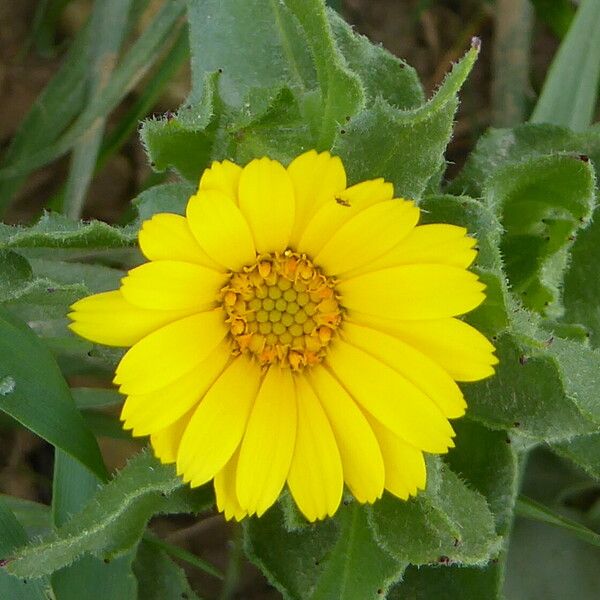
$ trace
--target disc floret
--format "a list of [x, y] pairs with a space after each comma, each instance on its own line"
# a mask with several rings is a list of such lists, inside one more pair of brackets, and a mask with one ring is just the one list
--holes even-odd
[[231, 273], [229, 280], [221, 291], [221, 301], [226, 314], [233, 346], [233, 353], [254, 355], [261, 365], [279, 364], [297, 371], [319, 363], [326, 354], [328, 346], [342, 320], [342, 313], [336, 292], [334, 280], [324, 275], [307, 256], [288, 250], [280, 254], [268, 254], [259, 256], [254, 264], [245, 267], [239, 272]]

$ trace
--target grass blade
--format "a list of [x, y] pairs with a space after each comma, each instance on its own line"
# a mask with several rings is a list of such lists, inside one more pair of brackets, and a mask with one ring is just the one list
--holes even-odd
[[581, 5], [569, 30], [560, 47], [547, 75], [542, 91], [530, 120], [534, 123], [550, 123], [570, 128], [575, 131], [585, 130], [592, 122], [597, 102], [600, 77], [600, 2], [596, 0], [584, 0]]
[[516, 514], [522, 517], [546, 523], [565, 530], [582, 540], [595, 546], [600, 547], [600, 534], [599, 534], [575, 521], [561, 515], [542, 504], [534, 500], [524, 496], [520, 496], [517, 501], [516, 506]]

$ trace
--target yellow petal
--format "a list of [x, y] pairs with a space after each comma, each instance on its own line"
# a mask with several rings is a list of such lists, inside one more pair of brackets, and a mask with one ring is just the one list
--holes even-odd
[[472, 310], [480, 304], [485, 298], [483, 291], [485, 287], [472, 272], [453, 267], [427, 264], [428, 265], [407, 265], [366, 273], [352, 279], [341, 281], [337, 287], [343, 306], [361, 313], [392, 319], [415, 320], [444, 318], [463, 314]]
[[342, 462], [344, 479], [356, 499], [362, 503], [372, 503], [382, 495], [385, 476], [383, 461], [379, 446], [371, 427], [354, 401], [347, 392], [331, 374], [321, 366], [315, 366], [310, 371], [308, 377], [328, 418], [336, 440]]
[[239, 182], [239, 202], [240, 208], [247, 220], [253, 235], [256, 249], [259, 253], [274, 252], [281, 252], [288, 246], [294, 221], [295, 207], [294, 192], [290, 178], [284, 167], [277, 161], [266, 158], [252, 160], [243, 170]]
[[294, 383], [290, 370], [272, 366], [265, 376], [250, 416], [240, 451], [240, 455], [237, 473], [237, 497], [241, 506], [250, 514], [262, 515], [277, 499], [285, 483], [289, 470], [296, 435], [297, 413]]
[[449, 423], [440, 410], [425, 394], [397, 372], [365, 352], [339, 339], [329, 353], [327, 362], [339, 380], [359, 404], [379, 421], [408, 443], [428, 452], [441, 453], [447, 451], [454, 433]]
[[381, 179], [362, 182], [339, 193], [333, 201], [325, 201], [308, 222], [297, 245], [297, 250], [312, 257], [316, 256], [335, 233], [345, 223], [363, 210], [377, 203], [392, 199], [393, 193], [393, 186]]
[[241, 167], [227, 160], [220, 162], [216, 161], [212, 163], [210, 167], [204, 171], [201, 177], [199, 187], [199, 191], [214, 190], [221, 192], [228, 196], [236, 205], [238, 201], [237, 195], [240, 175], [242, 171]]
[[247, 516], [247, 512], [240, 506], [236, 493], [236, 477], [239, 454], [238, 449], [223, 468], [215, 475], [214, 484], [217, 507], [219, 511], [223, 512], [226, 520], [234, 519], [239, 521]]
[[378, 331], [374, 329], [346, 322], [343, 328], [343, 336], [345, 340], [376, 358], [398, 372], [422, 391], [437, 405], [445, 416], [449, 418], [456, 418], [464, 415], [466, 404], [462, 392], [450, 375], [438, 364], [416, 349], [397, 338]]
[[416, 495], [417, 491], [425, 489], [426, 483], [426, 466], [422, 452], [405, 442], [371, 417], [367, 416], [380, 445], [385, 467], [385, 488], [394, 495], [405, 500], [410, 496]]
[[201, 265], [185, 262], [163, 260], [143, 264], [129, 271], [126, 277], [122, 279], [121, 293], [128, 302], [142, 308], [165, 310], [187, 310], [203, 311], [215, 307], [219, 296], [219, 290], [226, 283], [227, 275]]
[[215, 476], [227, 463], [241, 442], [249, 414], [259, 389], [261, 376], [259, 367], [246, 358], [242, 357], [233, 361], [216, 381], [203, 398], [190, 421], [181, 441], [177, 459], [177, 472], [194, 487], [204, 484]]
[[352, 320], [395, 336], [414, 347], [437, 363], [449, 373], [451, 377], [457, 381], [476, 381], [491, 376], [494, 372], [493, 365], [498, 364], [498, 359], [493, 355], [494, 347], [481, 333], [471, 326], [455, 318], [417, 321], [407, 321], [378, 318], [364, 315], [352, 314]]
[[419, 218], [419, 209], [415, 207], [414, 203], [402, 200], [390, 200], [378, 203], [360, 212], [342, 225], [314, 258], [315, 263], [324, 268], [327, 273], [338, 275], [370, 263], [393, 248], [405, 236], [413, 229]]
[[349, 278], [370, 271], [375, 271], [395, 266], [413, 264], [436, 264], [452, 266], [465, 269], [472, 263], [478, 252], [473, 248], [477, 240], [468, 236], [465, 228], [447, 224], [429, 224], [416, 227], [393, 248], [387, 253], [358, 269], [354, 269], [345, 275]]
[[294, 224], [291, 236], [290, 245], [296, 247], [302, 233], [313, 214], [327, 201], [332, 201], [346, 189], [346, 175], [343, 164], [339, 157], [333, 156], [328, 152], [317, 153], [314, 149], [297, 156], [290, 164], [287, 169], [294, 188], [296, 204], [296, 211]]
[[334, 515], [340, 503], [343, 489], [343, 470], [338, 448], [327, 417], [317, 397], [305, 378], [301, 376], [295, 379], [298, 405], [298, 424], [296, 442], [288, 478], [289, 489], [300, 510], [310, 522]]
[[173, 423], [161, 430], [151, 434], [150, 440], [155, 456], [164, 464], [175, 463], [181, 439], [192, 415], [194, 408], [186, 413]]
[[142, 394], [161, 388], [183, 376], [208, 357], [226, 336], [227, 331], [222, 310], [215, 310], [189, 316], [159, 329], [147, 336], [128, 350], [117, 367], [114, 382], [120, 386], [120, 391], [125, 394]]
[[164, 387], [144, 394], [136, 394], [128, 396], [122, 409], [121, 418], [124, 422], [124, 429], [133, 429], [133, 436], [141, 436], [150, 434], [165, 428], [198, 403], [224, 369], [231, 358], [231, 352], [227, 342], [223, 341], [208, 357], [183, 376]]
[[180, 215], [168, 213], [159, 213], [143, 223], [138, 236], [139, 245], [143, 254], [150, 260], [169, 260], [190, 262], [195, 263], [218, 270], [220, 266], [207, 255], [197, 242], [190, 229], [186, 218]]
[[239, 270], [242, 266], [253, 263], [256, 255], [251, 231], [246, 220], [239, 209], [229, 197], [219, 190], [207, 190], [200, 192], [191, 198], [187, 206], [186, 214], [189, 225], [198, 243], [209, 256], [219, 264], [234, 271]]
[[91, 341], [111, 346], [131, 346], [152, 332], [170, 323], [189, 315], [193, 311], [187, 310], [148, 310], [134, 306], [125, 300], [122, 293], [118, 290], [101, 293], [86, 297], [74, 303], [71, 307], [72, 311], [68, 316], [74, 321], [68, 326], [77, 334]]

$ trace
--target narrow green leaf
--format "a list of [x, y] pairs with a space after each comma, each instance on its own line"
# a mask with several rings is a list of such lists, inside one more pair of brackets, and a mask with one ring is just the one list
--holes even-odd
[[146, 600], [164, 600], [172, 598], [195, 600], [199, 600], [198, 596], [192, 590], [183, 570], [169, 558], [167, 554], [155, 545], [150, 544], [143, 539], [138, 548], [137, 557], [133, 566], [138, 582], [138, 598]]
[[71, 564], [85, 552], [96, 556], [111, 559], [125, 553], [137, 544], [151, 516], [159, 513], [200, 512], [207, 509], [212, 504], [212, 491], [206, 487], [190, 491], [175, 474], [173, 467], [159, 464], [147, 451], [135, 456], [126, 467], [111, 481], [99, 490], [85, 508], [44, 540], [29, 545], [19, 551], [7, 565], [7, 569], [16, 575], [36, 578], [53, 572]]
[[[86, 90], [86, 79], [87, 64], [85, 50], [89, 42], [90, 29], [87, 25], [78, 34], [63, 63], [50, 82], [39, 96], [23, 120], [3, 157], [2, 166], [7, 167], [27, 161], [29, 156], [54, 143], [83, 108]], [[0, 177], [0, 213], [4, 210], [25, 180], [31, 169], [23, 169], [20, 175], [4, 178]]]
[[220, 580], [224, 580], [224, 575], [220, 570], [210, 563], [178, 546], [169, 543], [147, 532], [144, 538], [145, 543], [160, 549], [164, 551], [168, 554], [185, 562], [207, 573]]
[[546, 77], [545, 83], [531, 118], [533, 123], [551, 123], [564, 126], [577, 131], [582, 131], [591, 124], [597, 103], [600, 80], [600, 4], [595, 0], [583, 0], [567, 34], [563, 41]]
[[49, 507], [46, 505], [8, 495], [0, 494], [0, 501], [13, 513], [17, 520], [26, 532], [26, 537], [30, 539], [46, 534], [50, 531], [51, 525], [51, 517]]
[[[454, 114], [457, 104], [456, 95], [469, 73], [478, 55], [478, 45], [475, 45], [453, 69], [438, 91], [426, 104], [411, 110], [398, 110], [382, 99], [378, 100], [339, 128], [333, 151], [341, 156], [347, 169], [350, 182], [354, 183], [376, 177], [383, 177], [394, 184], [396, 196], [419, 199], [426, 187], [428, 181], [437, 171], [443, 163], [443, 153], [451, 135]], [[415, 146], [414, 139], [419, 139], [419, 144]]]
[[559, 38], [563, 38], [567, 33], [571, 25], [575, 15], [575, 8], [569, 0], [532, 0], [532, 3], [535, 8], [536, 14], [542, 21], [544, 21]]
[[[95, 102], [109, 82], [127, 30], [128, 16], [133, 0], [107, 0], [95, 4], [90, 20], [91, 34], [91, 42], [88, 50], [90, 63], [88, 73], [88, 91], [86, 102], [91, 103]], [[106, 116], [97, 118], [74, 145], [70, 169], [65, 191], [64, 208], [66, 214], [73, 218], [79, 218], [82, 212], [87, 190], [92, 178], [104, 132]]]
[[116, 391], [111, 389], [77, 387], [79, 388], [71, 388], [71, 393], [76, 405], [80, 410], [84, 410], [96, 408], [103, 408], [120, 404], [123, 402], [123, 396]]
[[578, 538], [594, 546], [600, 547], [600, 534], [595, 532], [581, 524], [558, 513], [538, 502], [530, 498], [524, 496], [520, 496], [516, 505], [516, 514], [522, 517], [538, 521], [563, 529]]
[[92, 434], [87, 428], [70, 395], [69, 389], [54, 359], [34, 333], [25, 325], [17, 321], [2, 310], [0, 316], [0, 385], [2, 392], [0, 396], [0, 408], [38, 435], [70, 455], [79, 461], [102, 479], [106, 479], [106, 472], [98, 446]]
[[[46, 580], [38, 581], [32, 581], [18, 579], [7, 573], [4, 568], [0, 567], [0, 597], [12, 600], [47, 600], [48, 597], [46, 593], [47, 584]], [[6, 559], [16, 547], [27, 543], [28, 539], [25, 531], [3, 499], [0, 497], [0, 559]]]
[[575, 437], [565, 442], [558, 444], [553, 444], [552, 449], [560, 455], [566, 457], [584, 470], [587, 474], [600, 481], [600, 432], [587, 435]]
[[134, 43], [125, 55], [102, 93], [83, 112], [58, 140], [40, 150], [31, 152], [28, 156], [15, 161], [8, 166], [0, 170], [0, 180], [19, 177], [58, 158], [68, 152], [89, 127], [99, 118], [111, 112], [144, 75], [153, 64], [165, 43], [172, 36], [174, 26], [182, 16], [183, 8], [180, 0], [173, 0], [166, 3], [156, 15], [151, 24]]

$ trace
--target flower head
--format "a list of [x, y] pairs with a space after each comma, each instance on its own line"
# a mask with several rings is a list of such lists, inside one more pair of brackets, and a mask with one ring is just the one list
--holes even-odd
[[448, 420], [463, 415], [466, 403], [456, 381], [474, 381], [493, 374], [493, 346], [476, 330], [457, 318], [482, 303], [484, 285], [467, 269], [475, 257], [474, 240], [460, 227], [446, 224], [418, 225], [419, 209], [410, 201], [394, 198], [392, 185], [379, 178], [348, 187], [341, 159], [313, 150], [297, 157], [287, 168], [268, 158], [257, 159], [242, 168], [228, 161], [216, 162], [203, 173], [197, 193], [189, 199], [185, 216], [159, 213], [144, 223], [139, 234], [140, 247], [149, 262], [130, 270], [119, 289], [84, 298], [73, 305], [71, 328], [83, 337], [106, 345], [131, 346], [119, 364], [114, 381], [127, 397], [122, 412], [124, 426], [138, 436], [149, 435], [156, 455], [165, 463], [175, 462], [179, 474], [194, 487], [214, 479], [218, 506], [229, 519], [264, 513], [277, 499], [286, 483], [301, 512], [310, 520], [321, 519], [337, 511], [345, 483], [359, 502], [374, 502], [386, 489], [403, 500], [423, 489], [427, 478], [423, 453], [443, 453], [453, 446], [453, 430]]

